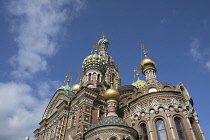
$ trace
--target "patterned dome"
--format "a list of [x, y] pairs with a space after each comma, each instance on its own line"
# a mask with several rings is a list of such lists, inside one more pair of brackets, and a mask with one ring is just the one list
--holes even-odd
[[91, 66], [97, 66], [102, 68], [105, 69], [107, 68], [107, 64], [108, 64], [104, 58], [104, 57], [97, 54], [92, 54], [94, 55], [90, 55], [85, 58], [82, 64], [82, 68], [85, 69]]
[[124, 126], [128, 127], [127, 123], [121, 118], [117, 116], [109, 116], [107, 117], [102, 120], [97, 122], [92, 125], [91, 125], [90, 129], [97, 128], [95, 127], [110, 126]]
[[107, 47], [109, 45], [109, 41], [107, 39], [103, 38], [104, 39], [100, 39], [98, 42], [99, 47], [100, 45], [105, 44]]
[[132, 83], [132, 85], [138, 89], [139, 89], [143, 88], [146, 84], [146, 82], [138, 79], [136, 82]]

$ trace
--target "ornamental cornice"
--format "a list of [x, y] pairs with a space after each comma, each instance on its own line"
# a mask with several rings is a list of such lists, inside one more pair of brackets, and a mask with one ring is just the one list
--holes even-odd
[[72, 114], [77, 111], [79, 110], [79, 106], [77, 104], [73, 104], [75, 105], [72, 105], [69, 112]]
[[47, 107], [42, 118], [42, 119], [47, 118], [48, 114], [49, 116], [49, 112], [52, 108], [53, 106], [54, 108], [53, 103], [54, 105], [56, 101], [60, 99], [64, 100], [61, 98], [63, 97], [59, 98], [57, 97], [62, 96], [64, 96], [65, 92], [64, 94], [64, 91], [56, 91], [50, 102]]
[[131, 106], [134, 106], [140, 103], [151, 101], [155, 99], [159, 99], [170, 98], [178, 98], [183, 100], [184, 102], [185, 100], [180, 92], [170, 91], [171, 92], [167, 91], [160, 91], [162, 92], [158, 92], [145, 94], [133, 100], [129, 103]]
[[88, 105], [93, 106], [93, 100], [89, 99], [91, 98], [84, 97], [83, 98], [82, 97], [80, 101], [79, 99], [79, 104], [78, 105], [79, 107], [83, 105], [83, 104], [87, 104]]
[[77, 92], [76, 98], [78, 99], [85, 95], [93, 98], [93, 99], [97, 98], [97, 93], [92, 90], [91, 90], [87, 88], [83, 88], [78, 94]]
[[[157, 114], [164, 111], [167, 114], [173, 111], [177, 112], [183, 112], [184, 110], [184, 114], [187, 114], [188, 111], [190, 114], [190, 110], [188, 108], [190, 107], [188, 102], [181, 103], [176, 97], [173, 97], [170, 101], [169, 103], [162, 103], [156, 99], [153, 99], [148, 106], [142, 107], [140, 104], [135, 106], [136, 107], [132, 110], [131, 111], [131, 119], [134, 123], [134, 120], [140, 120], [142, 116], [143, 118], [144, 116], [148, 118], [149, 116], [149, 115], [154, 113]], [[146, 116], [147, 114], [148, 116]]]

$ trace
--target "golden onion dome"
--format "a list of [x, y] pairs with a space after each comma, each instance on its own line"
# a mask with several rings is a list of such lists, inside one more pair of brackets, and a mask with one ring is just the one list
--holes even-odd
[[146, 82], [142, 80], [139, 79], [135, 82], [131, 84], [138, 89], [139, 89], [143, 88], [146, 84]]
[[81, 85], [80, 83], [73, 85], [72, 88], [73, 91], [78, 91]]
[[152, 67], [156, 68], [156, 63], [153, 59], [149, 58], [145, 58], [141, 61], [140, 66], [141, 70], [142, 70], [148, 67]]
[[105, 100], [113, 99], [118, 101], [120, 97], [120, 92], [119, 94], [118, 90], [115, 89], [111, 87], [110, 89], [109, 87], [109, 89], [105, 91], [104, 96]]

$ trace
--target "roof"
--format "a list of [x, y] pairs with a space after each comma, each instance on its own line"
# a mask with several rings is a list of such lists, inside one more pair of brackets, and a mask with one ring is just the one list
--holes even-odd
[[121, 118], [117, 116], [109, 116], [105, 118], [104, 119], [93, 124], [90, 128], [91, 129], [98, 127], [107, 126], [124, 126], [128, 127], [127, 123]]

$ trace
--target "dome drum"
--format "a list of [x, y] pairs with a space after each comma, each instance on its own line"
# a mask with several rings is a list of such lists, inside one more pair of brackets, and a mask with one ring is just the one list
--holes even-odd
[[151, 69], [155, 71], [155, 73], [157, 69], [155, 68], [157, 67], [150, 66], [145, 68], [142, 70], [142, 72], [145, 76], [145, 72], [149, 69]]
[[84, 73], [88, 73], [88, 71], [93, 71], [91, 70], [97, 71], [97, 70], [101, 72], [101, 73], [105, 73], [106, 69], [96, 66], [90, 66], [88, 67], [84, 69], [83, 68]]

